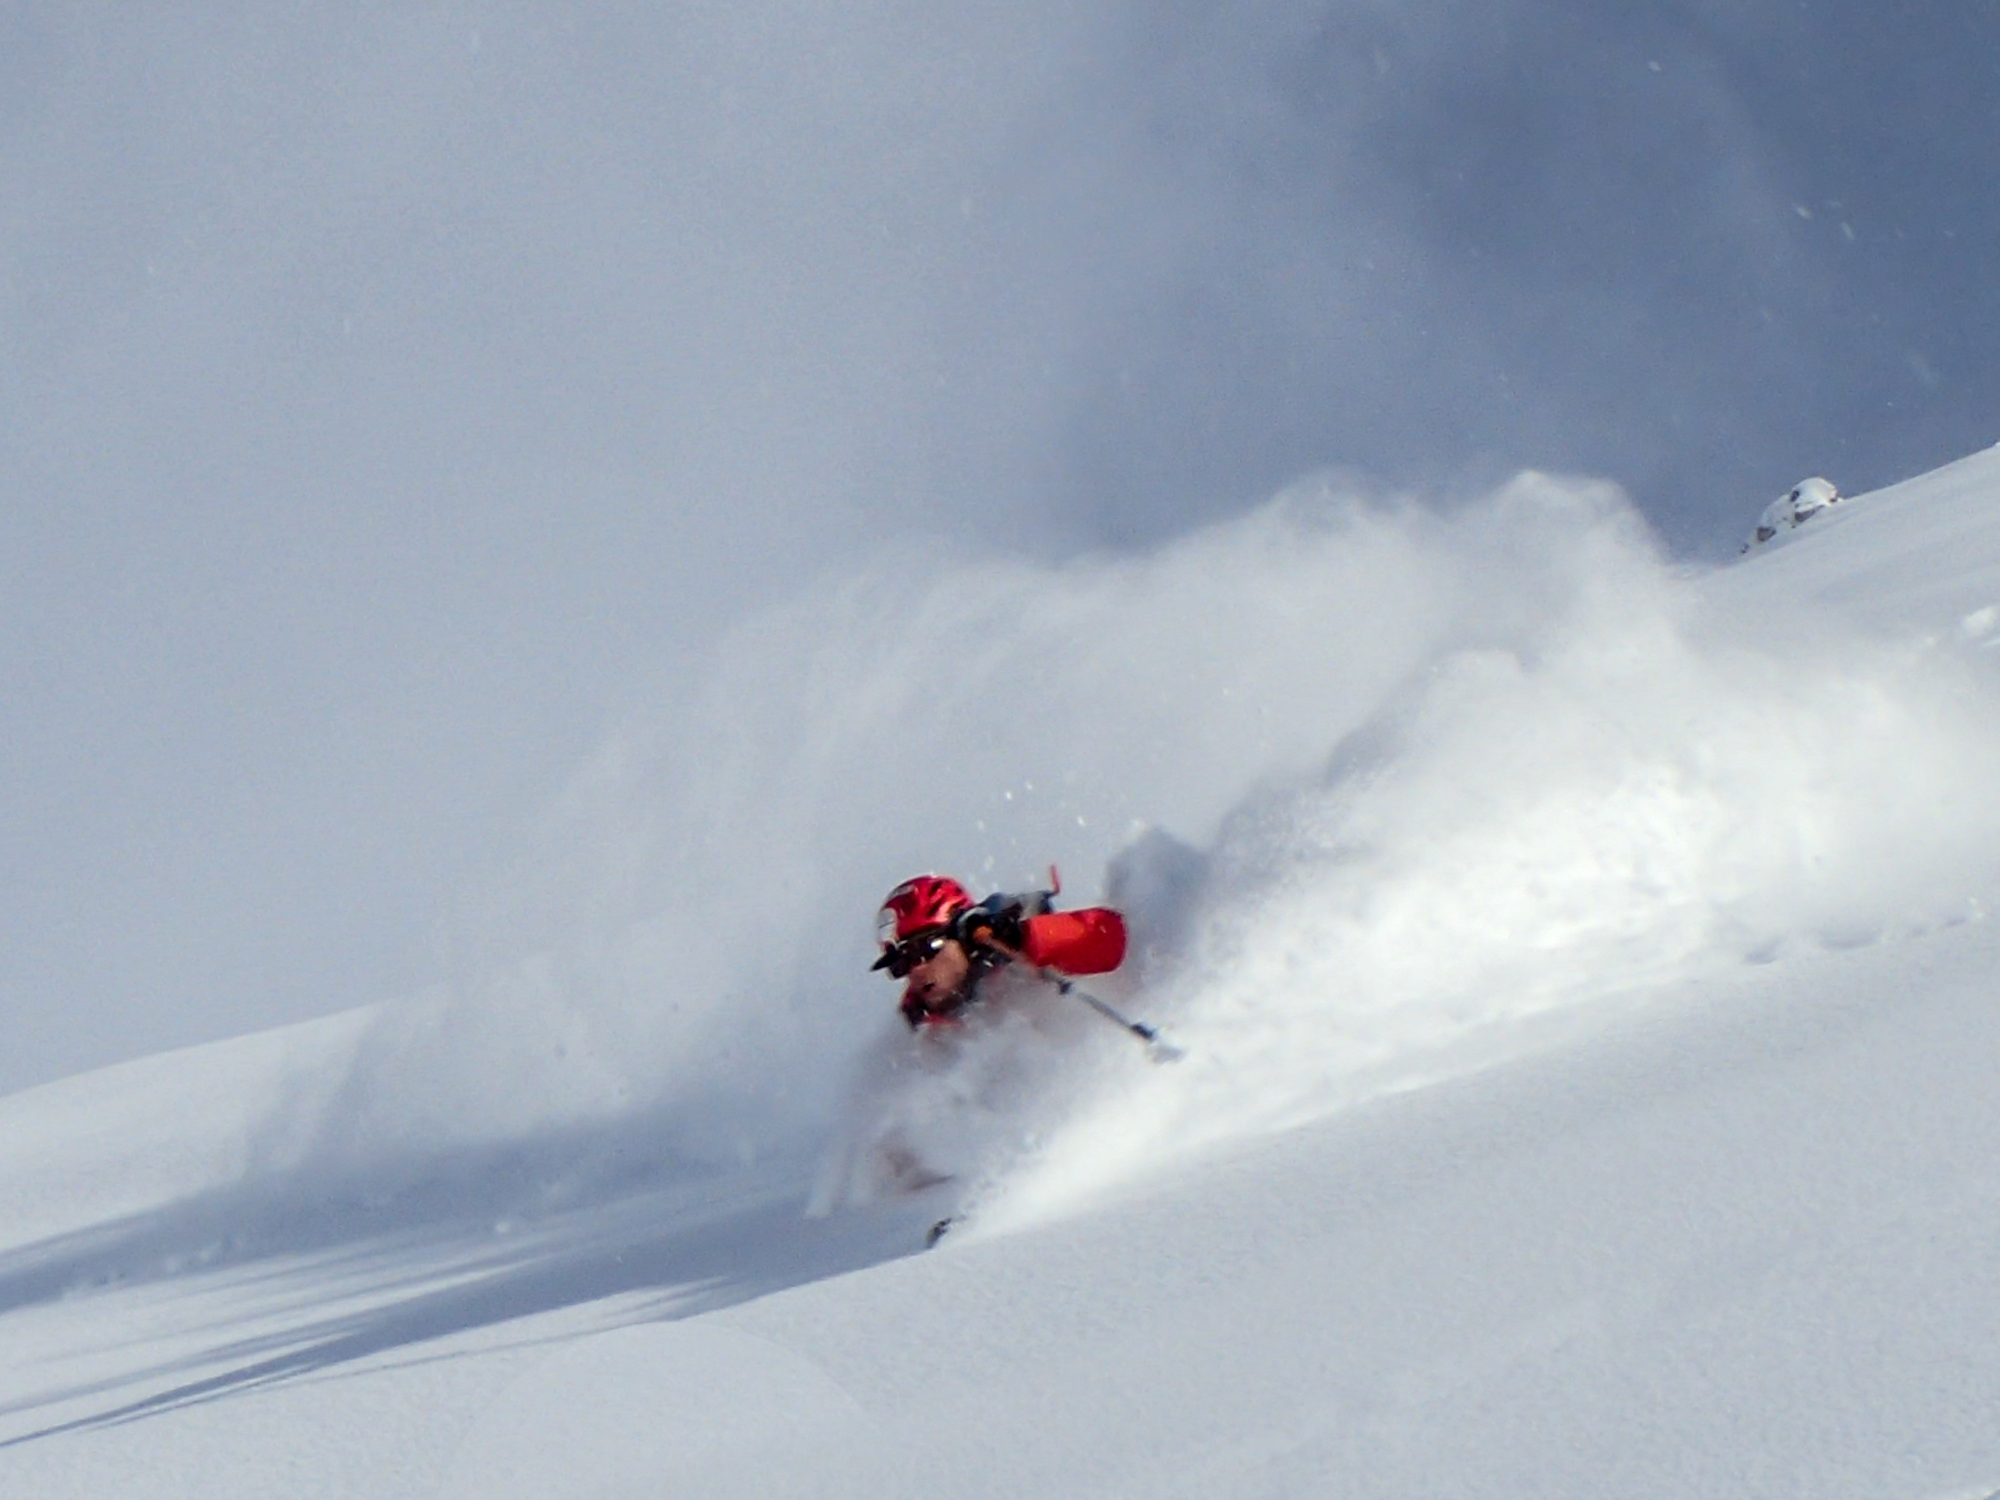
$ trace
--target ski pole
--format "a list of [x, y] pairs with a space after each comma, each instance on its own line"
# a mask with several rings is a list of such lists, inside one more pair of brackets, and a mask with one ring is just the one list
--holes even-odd
[[1077, 998], [1099, 1014], [1142, 1041], [1156, 1062], [1176, 1061], [1185, 1056], [1184, 1050], [1167, 1041], [1155, 1027], [1128, 1018], [1108, 1003], [1057, 972], [1031, 963], [1020, 951], [996, 939], [989, 929], [977, 940], [1025, 967], [1039, 980], [1055, 987], [1059, 993]]
[[1156, 1061], [1176, 1061], [1185, 1055], [1184, 1051], [1163, 1038], [1155, 1027], [1128, 1018], [1100, 998], [1076, 985], [1067, 978], [1043, 969], [1034, 969], [1036, 976], [1045, 982], [1053, 984], [1060, 993], [1079, 999], [1098, 1013], [1143, 1041]]

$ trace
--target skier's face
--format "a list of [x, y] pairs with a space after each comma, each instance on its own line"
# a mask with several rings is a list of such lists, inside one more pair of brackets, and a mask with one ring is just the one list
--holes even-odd
[[909, 972], [906, 994], [926, 1010], [944, 1008], [964, 986], [970, 974], [970, 959], [964, 947], [955, 940], [946, 940], [931, 957], [913, 967]]

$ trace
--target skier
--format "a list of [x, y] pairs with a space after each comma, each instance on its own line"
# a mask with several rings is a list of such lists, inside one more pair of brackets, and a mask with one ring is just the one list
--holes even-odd
[[[1008, 1003], [1045, 987], [1068, 993], [1155, 1046], [1158, 1034], [1073, 986], [1069, 976], [1106, 973], [1123, 963], [1128, 942], [1123, 916], [1107, 907], [1059, 913], [1050, 910], [1055, 890], [993, 895], [977, 902], [961, 883], [930, 873], [901, 883], [885, 899], [877, 922], [881, 951], [873, 967], [906, 982], [898, 1010], [923, 1044], [915, 1048], [883, 1038], [862, 1066], [847, 1124], [823, 1158], [807, 1206], [808, 1217], [821, 1217], [840, 1208], [924, 1191], [986, 1171], [1048, 1073], [1035, 1063], [1056, 1033], [1042, 1033], [1041, 1021], [1058, 1019]], [[933, 1223], [925, 1244], [933, 1244], [958, 1220], [952, 1214]], [[984, 1013], [978, 1033], [960, 1029], [974, 1008]]]
[[977, 903], [963, 885], [948, 877], [928, 873], [905, 881], [888, 894], [877, 918], [882, 952], [871, 968], [908, 980], [898, 1009], [911, 1029], [956, 1025], [989, 978], [1018, 959], [1038, 971], [1064, 976], [1107, 973], [1122, 964], [1127, 942], [1124, 920], [1115, 910], [1099, 907], [1059, 913], [1050, 910], [1053, 892], [996, 893]]

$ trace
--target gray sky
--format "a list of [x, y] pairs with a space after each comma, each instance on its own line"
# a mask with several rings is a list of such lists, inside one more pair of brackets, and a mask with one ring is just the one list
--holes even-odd
[[1856, 492], [1997, 440], [2000, 8], [1990, 4], [1196, 3], [1019, 4], [996, 16], [912, 3], [566, 4], [126, 5], [0, 5], [0, 849], [0, 1086], [412, 990], [439, 974], [435, 939], [453, 904], [614, 717], [659, 695], [722, 625], [908, 530], [1033, 554], [1143, 546], [1254, 503], [1303, 470], [1332, 464], [1453, 494], [1526, 465], [1602, 473], [1626, 485], [1676, 549], [1722, 556], [1773, 494], [1815, 471]]

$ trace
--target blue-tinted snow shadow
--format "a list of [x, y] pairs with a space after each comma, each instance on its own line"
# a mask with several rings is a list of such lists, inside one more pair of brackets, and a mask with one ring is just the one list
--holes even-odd
[[[186, 1287], [191, 1318], [172, 1358], [136, 1358], [115, 1375], [35, 1392], [0, 1409], [16, 1430], [0, 1446], [132, 1420], [326, 1371], [455, 1335], [625, 1294], [653, 1292], [644, 1316], [686, 1317], [909, 1254], [921, 1247], [923, 1226], [947, 1208], [924, 1198], [816, 1221], [804, 1217], [808, 1163], [793, 1160], [728, 1171], [648, 1155], [648, 1124], [628, 1122], [620, 1127], [439, 1158], [384, 1164], [347, 1180], [307, 1172], [245, 1184], [17, 1250], [0, 1258], [0, 1315], [60, 1299], [115, 1295], [133, 1287]], [[85, 1415], [35, 1425], [35, 1412], [94, 1405]]]

